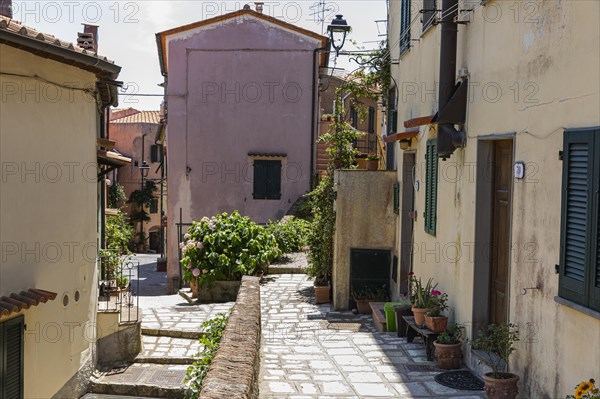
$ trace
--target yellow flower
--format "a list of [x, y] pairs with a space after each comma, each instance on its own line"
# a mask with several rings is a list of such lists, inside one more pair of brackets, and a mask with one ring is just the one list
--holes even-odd
[[585, 394], [594, 387], [594, 384], [592, 382], [585, 381], [581, 383], [580, 384], [578, 388], [581, 391], [582, 395]]
[[577, 399], [581, 399], [583, 394], [580, 388], [577, 388], [575, 392], [575, 398]]

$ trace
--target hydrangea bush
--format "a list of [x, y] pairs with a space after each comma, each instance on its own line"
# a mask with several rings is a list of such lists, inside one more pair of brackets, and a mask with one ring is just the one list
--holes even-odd
[[240, 280], [243, 275], [253, 275], [260, 267], [265, 266], [282, 254], [273, 235], [268, 233], [263, 227], [251, 221], [248, 217], [243, 217], [236, 211], [231, 214], [223, 213], [211, 218], [203, 218], [199, 221], [192, 224], [180, 245], [182, 255], [183, 281], [190, 281], [196, 277], [200, 285], [206, 285], [218, 280], [225, 281], [233, 281]]

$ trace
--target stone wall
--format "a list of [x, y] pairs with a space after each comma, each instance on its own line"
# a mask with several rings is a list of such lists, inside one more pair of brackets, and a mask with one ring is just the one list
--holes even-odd
[[261, 320], [260, 305], [260, 291], [259, 278], [244, 275], [237, 299], [231, 314], [216, 356], [212, 363], [201, 392], [200, 397], [204, 399], [220, 399], [225, 398], [248, 399], [254, 399], [258, 397], [258, 375], [260, 363]]
[[[347, 310], [350, 296], [350, 258], [351, 250], [356, 248], [367, 249], [394, 250], [396, 235], [396, 216], [393, 210], [393, 187], [396, 180], [396, 171], [337, 170], [335, 174], [335, 189], [337, 193], [336, 206], [336, 230], [334, 242], [333, 287], [333, 297], [335, 310]], [[390, 277], [390, 289], [396, 290]]]

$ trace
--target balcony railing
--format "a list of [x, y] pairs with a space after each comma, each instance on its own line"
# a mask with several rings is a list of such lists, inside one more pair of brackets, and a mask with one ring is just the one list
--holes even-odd
[[122, 255], [113, 250], [101, 250], [99, 255], [100, 277], [98, 284], [98, 312], [119, 312], [119, 324], [135, 323], [140, 319], [139, 310], [139, 261], [135, 260], [129, 255]]

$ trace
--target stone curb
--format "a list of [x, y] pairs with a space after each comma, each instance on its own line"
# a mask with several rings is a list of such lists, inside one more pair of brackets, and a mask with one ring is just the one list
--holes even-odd
[[107, 394], [125, 396], [140, 396], [175, 399], [185, 398], [185, 390], [182, 388], [168, 388], [142, 384], [120, 383], [104, 383], [92, 378], [90, 386], [90, 392], [98, 394]]
[[195, 361], [199, 358], [187, 357], [168, 357], [146, 356], [138, 356], [134, 359], [134, 363], [158, 364], [173, 365], [191, 365]]
[[253, 399], [258, 398], [258, 376], [260, 365], [261, 319], [260, 290], [260, 278], [244, 276], [239, 290], [237, 299], [224, 332], [220, 346], [204, 381], [200, 396], [204, 399], [221, 399], [225, 398], [246, 399]]

